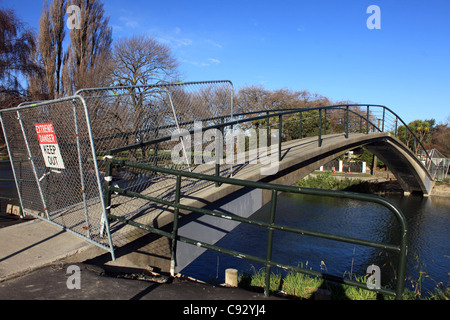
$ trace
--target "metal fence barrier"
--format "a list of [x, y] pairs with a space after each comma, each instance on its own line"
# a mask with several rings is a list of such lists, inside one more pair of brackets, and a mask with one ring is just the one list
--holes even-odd
[[[431, 161], [429, 161], [427, 168], [432, 176], [435, 180], [445, 180], [447, 177], [450, 166], [450, 159], [441, 154], [438, 150], [434, 149], [433, 149], [429, 151]], [[424, 152], [422, 152], [421, 157], [425, 157]]]
[[102, 193], [102, 188], [87, 107], [82, 97], [71, 97], [63, 99], [27, 105], [0, 111], [0, 118], [7, 145], [19, 199], [23, 212], [56, 225], [73, 233], [111, 252], [114, 258], [113, 250]]
[[[122, 159], [167, 168], [172, 168], [190, 172], [200, 172], [211, 175], [217, 172], [224, 176], [230, 173], [231, 166], [224, 163], [218, 167], [213, 163], [206, 163], [196, 160], [197, 155], [202, 155], [205, 147], [212, 142], [201, 135], [199, 144], [190, 133], [198, 128], [230, 121], [233, 117], [233, 84], [229, 81], [203, 81], [201, 82], [185, 82], [140, 86], [130, 86], [84, 89], [76, 92], [84, 98], [88, 107], [91, 120], [95, 147], [98, 158], [99, 171], [109, 179], [110, 174], [105, 174], [107, 156], [114, 154], [115, 159]], [[175, 190], [175, 180], [171, 177], [135, 168], [128, 168], [114, 173], [114, 184], [124, 189], [165, 199], [173, 197]], [[149, 203], [140, 199], [112, 194], [112, 203], [108, 210], [118, 216], [122, 216], [140, 223], [152, 225], [155, 219], [166, 213], [166, 208]], [[114, 245], [121, 246], [140, 234], [130, 235], [135, 231], [112, 224], [111, 229]], [[206, 187], [208, 182], [183, 178], [183, 186], [191, 192]], [[180, 162], [173, 162], [172, 151], [178, 149], [180, 156]], [[226, 136], [231, 126], [224, 126], [221, 133]]]
[[[233, 87], [231, 81], [205, 81], [139, 86], [96, 88], [79, 90], [75, 96], [46, 102], [26, 102], [16, 108], [1, 110], [0, 116], [21, 206], [24, 212], [62, 227], [111, 252], [114, 260], [114, 249], [109, 223], [106, 217], [101, 185], [105, 177], [104, 157], [114, 148], [139, 144], [139, 148], [126, 149], [119, 155], [125, 159], [188, 171], [215, 172], [216, 168], [214, 164], [198, 166], [190, 162], [175, 164], [171, 161], [171, 151], [178, 143], [183, 146], [183, 155], [195, 158], [194, 150], [190, 153], [186, 153], [185, 140], [186, 136], [150, 145], [142, 143], [151, 139], [170, 136], [177, 131], [185, 132], [194, 128], [194, 120], [201, 119], [200, 125], [209, 125], [218, 121], [226, 121], [233, 118]], [[136, 170], [121, 172], [120, 186], [133, 191], [142, 192], [152, 185], [158, 185], [158, 190], [151, 190], [163, 197], [173, 191], [173, 180]], [[147, 214], [148, 204], [125, 199], [128, 206], [116, 207], [112, 209], [119, 211], [125, 207], [128, 211], [119, 213], [128, 216], [133, 216], [141, 222], [153, 218]], [[120, 245], [122, 233], [117, 231], [114, 245]], [[222, 165], [221, 171], [226, 174], [230, 169]], [[198, 187], [187, 181], [191, 188]], [[127, 242], [131, 239], [125, 236]]]

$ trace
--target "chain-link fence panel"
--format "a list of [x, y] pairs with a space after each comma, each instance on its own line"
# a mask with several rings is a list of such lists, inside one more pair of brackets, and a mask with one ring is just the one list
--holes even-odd
[[0, 111], [2, 125], [7, 144], [21, 204], [24, 212], [52, 223], [72, 232], [101, 247], [113, 252], [104, 203], [101, 184], [88, 114], [84, 100], [79, 96], [29, 105]]
[[[428, 152], [431, 158], [431, 159], [428, 164], [428, 169], [435, 180], [444, 180], [447, 178], [449, 169], [450, 167], [450, 159], [441, 154], [437, 149], [433, 149]], [[423, 151], [420, 158], [425, 159], [426, 159], [426, 154], [425, 156]], [[422, 161], [425, 163], [424, 159]]]
[[[160, 167], [210, 174], [219, 174], [224, 176], [230, 173], [231, 164], [227, 164], [223, 156], [223, 144], [227, 133], [231, 127], [221, 127], [205, 131], [206, 128], [228, 122], [233, 118], [233, 87], [231, 81], [206, 81], [202, 82], [188, 82], [142, 86], [131, 86], [83, 89], [78, 92], [86, 101], [90, 116], [100, 173], [105, 171], [104, 157], [110, 155], [116, 159], [148, 164]], [[131, 168], [112, 171], [112, 184], [126, 190], [168, 200], [173, 199], [175, 192], [175, 177]], [[166, 208], [140, 199], [113, 194], [109, 208], [111, 214], [124, 217], [148, 225], [155, 225], [157, 220], [166, 214]], [[133, 237], [128, 232], [138, 232], [120, 224], [111, 225], [114, 243], [120, 245], [125, 233], [127, 242]], [[184, 195], [209, 186], [211, 182], [183, 178], [182, 191]]]

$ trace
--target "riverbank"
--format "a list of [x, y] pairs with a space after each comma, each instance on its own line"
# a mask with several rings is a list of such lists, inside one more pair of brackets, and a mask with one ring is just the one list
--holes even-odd
[[[373, 291], [358, 288], [348, 285], [342, 285], [313, 277], [303, 274], [290, 272], [284, 276], [277, 274], [271, 274], [270, 283], [270, 292], [274, 295], [291, 299], [335, 300], [393, 300], [393, 297], [379, 294]], [[244, 273], [239, 276], [238, 286], [244, 289], [258, 291], [262, 291], [265, 285], [265, 271], [256, 271], [252, 274]], [[412, 291], [407, 289], [404, 292], [403, 300], [450, 300], [450, 287], [438, 289], [423, 297], [421, 290]], [[364, 276], [351, 279], [362, 283], [366, 283], [367, 279]]]
[[436, 184], [433, 189], [431, 195], [433, 196], [446, 197], [450, 197], [450, 183], [436, 183]]
[[[331, 172], [315, 172], [297, 182], [294, 186], [304, 187], [347, 191], [354, 192], [375, 194], [381, 196], [389, 194], [403, 194], [403, 190], [398, 182], [392, 174], [381, 172], [374, 176], [365, 174], [351, 173], [353, 174], [341, 173], [335, 174]], [[446, 182], [436, 182], [430, 196], [446, 197], [450, 197], [450, 183]]]

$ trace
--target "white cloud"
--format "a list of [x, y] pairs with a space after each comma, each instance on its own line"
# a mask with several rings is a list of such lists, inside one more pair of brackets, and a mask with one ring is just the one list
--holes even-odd
[[209, 39], [205, 41], [207, 42], [207, 43], [216, 48], [221, 49], [224, 47], [219, 43], [210, 39]]
[[118, 19], [121, 21], [125, 23], [125, 27], [132, 28], [137, 28], [139, 26], [138, 22], [134, 19], [126, 17], [127, 16], [122, 16]]
[[220, 60], [212, 58], [208, 58], [208, 61], [212, 63], [213, 64], [220, 64]]
[[196, 61], [184, 59], [179, 60], [183, 63], [189, 64], [200, 67], [208, 67], [214, 65], [220, 64], [221, 62], [220, 60], [212, 58], [208, 58], [207, 61], [208, 62], [202, 61]]

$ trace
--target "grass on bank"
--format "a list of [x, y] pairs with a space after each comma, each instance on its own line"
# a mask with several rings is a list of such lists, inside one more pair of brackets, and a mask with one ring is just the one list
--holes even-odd
[[336, 179], [331, 172], [321, 172], [314, 176], [302, 179], [295, 183], [294, 186], [300, 187], [320, 189], [336, 190], [355, 191], [361, 193], [377, 194], [394, 193], [401, 191], [397, 185], [397, 183], [388, 181], [381, 183], [376, 183], [369, 181], [364, 181], [360, 179], [351, 179], [347, 178], [341, 179]]
[[[301, 273], [290, 272], [283, 276], [279, 274], [272, 273], [270, 279], [270, 293], [280, 295], [294, 299], [315, 299], [319, 289], [323, 289], [331, 293], [330, 299], [335, 300], [393, 300], [393, 297], [379, 294], [375, 292], [348, 285], [335, 283], [306, 275]], [[254, 270], [253, 273], [243, 273], [239, 275], [238, 282], [238, 286], [244, 289], [250, 290], [261, 291], [264, 289], [265, 281], [265, 271], [262, 269], [258, 271]], [[438, 289], [426, 296], [417, 291], [405, 290], [403, 300], [450, 300], [450, 288], [443, 290]], [[362, 283], [366, 283], [366, 279], [363, 275], [359, 277], [353, 277], [354, 280]]]

